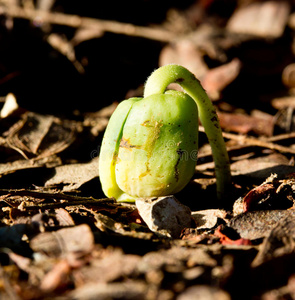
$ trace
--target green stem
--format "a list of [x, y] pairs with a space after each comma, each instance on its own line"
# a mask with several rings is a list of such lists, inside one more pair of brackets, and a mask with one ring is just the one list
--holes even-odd
[[154, 94], [163, 94], [169, 84], [176, 83], [180, 85], [188, 95], [192, 96], [198, 107], [200, 120], [204, 128], [210, 144], [215, 165], [217, 196], [219, 200], [224, 197], [231, 183], [230, 163], [228, 155], [217, 115], [214, 107], [212, 103], [199, 81], [192, 73], [182, 66], [173, 64], [171, 65], [166, 65], [153, 72], [146, 82], [144, 93], [144, 98]]

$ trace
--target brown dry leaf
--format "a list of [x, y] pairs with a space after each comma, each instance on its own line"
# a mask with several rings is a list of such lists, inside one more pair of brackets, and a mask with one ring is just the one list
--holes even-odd
[[59, 256], [71, 253], [79, 253], [84, 255], [89, 254], [92, 250], [94, 246], [94, 237], [92, 232], [89, 226], [84, 224], [73, 227], [60, 229], [54, 232], [47, 232], [41, 233], [37, 235], [30, 240], [30, 246], [33, 251], [45, 253], [49, 256], [54, 257], [59, 257]]
[[96, 299], [100, 299], [104, 300], [111, 299], [145, 299], [149, 289], [147, 284], [145, 282], [137, 280], [138, 281], [116, 282], [107, 284], [103, 283], [88, 283], [76, 289], [69, 293], [70, 299], [83, 299], [87, 300]]
[[267, 119], [266, 117], [261, 118], [243, 114], [237, 113], [232, 113], [218, 112], [218, 116], [220, 121], [220, 126], [226, 131], [230, 131], [242, 134], [248, 134], [250, 131], [258, 135], [266, 136], [270, 136], [273, 134], [273, 130], [274, 120], [273, 116], [269, 115]]
[[73, 276], [78, 285], [80, 285], [83, 283], [105, 283], [115, 281], [123, 277], [135, 275], [137, 272], [137, 266], [141, 258], [139, 255], [125, 254], [119, 249], [110, 250], [105, 252], [101, 257], [95, 257], [95, 252], [92, 254], [94, 257], [89, 263], [83, 267], [78, 269], [73, 272]]
[[161, 249], [155, 252], [150, 252], [145, 255], [144, 256], [139, 264], [138, 268], [140, 272], [144, 273], [148, 273], [152, 271], [160, 270], [164, 270], [170, 266], [179, 268], [179, 270], [183, 270], [181, 267], [185, 266], [192, 267], [200, 265], [203, 266], [214, 267], [218, 264], [214, 257], [210, 252], [204, 248], [200, 247], [194, 249], [192, 248], [186, 248], [178, 246], [174, 246], [169, 249]]
[[69, 277], [71, 269], [69, 264], [66, 260], [62, 260], [57, 262], [49, 272], [45, 274], [45, 275], [42, 279], [40, 285], [40, 290], [45, 293], [49, 293], [52, 292], [58, 288], [64, 286], [68, 283], [70, 282]]
[[295, 167], [291, 165], [288, 159], [284, 155], [277, 153], [268, 155], [255, 158], [247, 159], [240, 160], [232, 163], [231, 166], [232, 176], [241, 176], [241, 180], [247, 178], [254, 180], [260, 180], [260, 183], [270, 176], [273, 174], [277, 174], [278, 178], [284, 178], [288, 174], [295, 172]]
[[[209, 68], [204, 61], [203, 57], [204, 55], [204, 49], [198, 49], [201, 47], [194, 40], [187, 37], [170, 44], [163, 48], [159, 58], [159, 65], [162, 66], [168, 64], [179, 64], [185, 67], [193, 73], [198, 78], [211, 99], [215, 100], [219, 99], [221, 91], [233, 81], [235, 80], [239, 73], [241, 68], [241, 62], [236, 58], [230, 62], [209, 70]], [[174, 89], [178, 89], [177, 85], [173, 84]], [[211, 42], [207, 41], [208, 45]]]
[[193, 73], [197, 78], [201, 79], [205, 75], [208, 70], [207, 66], [203, 60], [203, 57], [201, 52], [195, 44], [194, 42], [189, 39], [183, 39], [170, 44], [163, 48], [160, 54], [159, 61], [159, 65], [162, 66], [168, 64], [179, 64], [185, 67]]
[[[119, 234], [123, 236], [129, 237], [137, 239], [151, 240], [154, 236], [155, 235], [147, 230], [146, 231], [147, 226], [138, 225], [134, 228], [133, 229], [131, 225], [124, 225], [124, 224], [109, 217], [100, 213], [94, 213], [95, 220], [95, 224], [96, 226], [100, 231], [112, 234], [114, 233]], [[139, 228], [140, 228], [144, 229], [140, 231], [135, 230]]]
[[247, 194], [244, 198], [243, 201], [244, 212], [253, 210], [257, 210], [256, 207], [258, 203], [262, 201], [265, 202], [270, 197], [274, 197], [275, 192], [275, 188], [273, 184], [271, 183], [263, 183], [263, 184], [257, 187], [256, 187], [249, 192]]
[[230, 300], [231, 296], [225, 291], [219, 288], [210, 286], [211, 285], [197, 285], [195, 286], [190, 287], [182, 293], [176, 298], [179, 300], [204, 299], [213, 299], [226, 300]]
[[274, 258], [292, 253], [294, 253], [295, 247], [295, 222], [293, 214], [287, 214], [285, 218], [281, 219], [271, 231], [267, 237], [264, 240], [260, 248], [259, 252], [252, 263], [252, 266], [257, 266], [261, 264]]
[[252, 244], [250, 240], [242, 238], [234, 239], [230, 237], [224, 232], [223, 231], [224, 227], [223, 226], [219, 226], [216, 230], [215, 228], [214, 235], [217, 236], [219, 238], [219, 242], [223, 245], [239, 245], [237, 246], [243, 245], [247, 246]]
[[38, 154], [38, 150], [42, 141], [48, 132], [53, 122], [54, 118], [53, 116], [46, 116], [33, 113], [29, 112], [21, 122], [23, 122], [23, 125], [18, 132], [15, 132], [9, 137], [15, 141], [15, 146], [20, 148], [22, 150], [36, 155]]
[[274, 175], [273, 175], [265, 181], [265, 182], [249, 191], [243, 199], [243, 208], [244, 212], [249, 211], [259, 210], [266, 209], [288, 209], [294, 206], [294, 198], [293, 198], [295, 186], [294, 183], [294, 178], [285, 179], [281, 180], [276, 180]]
[[265, 38], [276, 38], [280, 37], [283, 33], [285, 29], [291, 9], [290, 5], [288, 1], [259, 1], [242, 6], [236, 10], [230, 19], [227, 25], [227, 29], [232, 32], [237, 33], [246, 34], [250, 34]]
[[30, 258], [22, 256], [13, 252], [9, 252], [9, 258], [22, 270], [29, 273], [32, 262], [32, 260]]
[[199, 229], [205, 228], [208, 229], [214, 228], [218, 223], [218, 219], [222, 220], [227, 223], [227, 214], [225, 210], [217, 209], [208, 209], [206, 210], [202, 210], [194, 212], [192, 212], [192, 216], [196, 223], [196, 227]]
[[67, 210], [66, 210], [62, 208], [57, 208], [59, 209], [55, 209], [56, 217], [56, 218], [59, 222], [59, 225], [62, 226], [74, 226], [75, 224], [74, 220], [73, 219]]
[[19, 170], [22, 170], [40, 168], [45, 166], [52, 167], [57, 166], [61, 164], [61, 159], [54, 155], [51, 156], [42, 158], [35, 160], [36, 159], [25, 160], [27, 159], [12, 161], [14, 162], [9, 162], [0, 164], [0, 180], [1, 182], [1, 177], [8, 174], [13, 173]]
[[262, 238], [267, 236], [271, 231], [278, 223], [280, 221], [290, 215], [294, 218], [295, 214], [295, 210], [264, 210], [258, 211], [248, 212], [241, 214], [231, 219], [227, 227], [234, 229], [242, 238], [252, 240]]
[[216, 100], [220, 98], [220, 94], [224, 88], [225, 88], [232, 82], [236, 79], [240, 72], [241, 68], [241, 63], [239, 59], [235, 57], [232, 61], [215, 68], [209, 70], [201, 80], [202, 85], [212, 100]]
[[64, 150], [74, 141], [76, 128], [74, 123], [66, 120], [62, 121], [59, 119], [49, 115], [42, 115], [32, 112], [28, 112], [22, 116], [22, 118], [16, 123], [5, 133], [6, 137], [7, 146], [17, 151], [26, 158], [30, 157], [39, 158], [51, 156]]
[[201, 233], [197, 230], [193, 228], [187, 228], [185, 229], [184, 229], [181, 235], [181, 239], [186, 242], [188, 242], [189, 245], [195, 245], [200, 243], [205, 244], [213, 244], [219, 242], [219, 238], [209, 233], [205, 232], [206, 233]]
[[97, 177], [98, 177], [98, 157], [96, 157], [89, 162], [85, 163], [69, 164], [56, 167], [55, 170], [55, 175], [46, 181], [45, 185], [47, 188], [51, 188], [55, 186], [62, 186], [62, 191], [65, 192], [73, 191], [78, 189], [84, 184]]

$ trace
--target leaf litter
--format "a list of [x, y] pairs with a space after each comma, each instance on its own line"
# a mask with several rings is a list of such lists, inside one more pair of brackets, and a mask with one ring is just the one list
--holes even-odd
[[[45, 43], [56, 49], [45, 58], [59, 58], [64, 68], [73, 67], [78, 77], [87, 75], [87, 80], [79, 82], [83, 93], [78, 92], [79, 86], [71, 81], [69, 85], [74, 92], [62, 102], [59, 93], [41, 108], [35, 105], [43, 97], [48, 99], [42, 85], [36, 94], [31, 92], [24, 103], [18, 95], [21, 89], [14, 90], [19, 78], [27, 85], [25, 68], [19, 72], [2, 61], [0, 83], [4, 90], [0, 122], [0, 299], [178, 299], [281, 299], [294, 297], [294, 147], [293, 86], [292, 77], [294, 54], [293, 44], [294, 13], [289, 1], [222, 1], [226, 11], [220, 12], [217, 1], [197, 1], [187, 8], [171, 9], [161, 24], [156, 27], [129, 25], [133, 30], [125, 31], [125, 24], [105, 23], [96, 18], [85, 18], [64, 13], [54, 14], [63, 7], [56, 8], [53, 0], [40, 21], [34, 13], [38, 6], [26, 10], [21, 6], [10, 7], [3, 3], [6, 21], [3, 30], [20, 30], [19, 21], [30, 29], [38, 27]], [[198, 163], [194, 177], [188, 186], [175, 197], [186, 206], [192, 217], [186, 226], [172, 238], [147, 225], [134, 204], [123, 204], [104, 197], [100, 187], [98, 169], [99, 146], [109, 118], [120, 100], [126, 95], [141, 96], [144, 80], [154, 67], [169, 63], [179, 63], [195, 72], [216, 105], [230, 156], [233, 176], [232, 190], [222, 204], [215, 200], [214, 166], [206, 138], [201, 129]], [[97, 88], [97, 66], [101, 67], [95, 59], [104, 44], [120, 35], [129, 38], [134, 33], [142, 37], [136, 43], [148, 42], [145, 59], [128, 56], [127, 51], [106, 60], [109, 66], [116, 57], [123, 56], [119, 69], [130, 70], [129, 76], [121, 76], [125, 90], [118, 83], [112, 91], [120, 91], [122, 96], [108, 99], [107, 94], [100, 94], [97, 106], [89, 112], [87, 110]], [[86, 106], [85, 112], [76, 110], [66, 100], [73, 100], [75, 96]], [[100, 78], [100, 90], [109, 89], [104, 78]], [[131, 39], [126, 42], [120, 37], [130, 52]], [[141, 65], [144, 75], [133, 66]], [[39, 70], [32, 60], [31, 69]], [[66, 110], [57, 111], [66, 102]], [[54, 105], [57, 100], [56, 113], [52, 113]], [[94, 24], [101, 28], [94, 33]], [[37, 95], [38, 101], [29, 105]], [[12, 41], [8, 39], [8, 46], [13, 47]], [[95, 89], [91, 89], [89, 84], [94, 82]], [[153, 5], [152, 1], [146, 1], [146, 5]], [[37, 90], [39, 81], [32, 88]], [[144, 52], [145, 47], [136, 46]], [[176, 31], [180, 37], [175, 39]]]

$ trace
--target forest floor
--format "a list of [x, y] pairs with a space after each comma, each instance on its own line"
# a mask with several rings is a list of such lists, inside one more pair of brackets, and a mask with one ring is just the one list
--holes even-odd
[[[103, 4], [92, 1], [16, 1], [2, 0], [0, 7], [0, 299], [141, 299], [151, 300], [222, 299], [295, 299], [295, 131], [295, 8], [292, 1], [217, 0], [187, 1], [113, 0]], [[138, 212], [136, 205], [120, 203], [102, 193], [98, 171], [98, 160], [101, 142], [108, 121], [120, 100], [142, 95], [144, 83], [153, 70], [169, 63], [181, 64], [196, 75], [216, 107], [231, 163], [232, 185], [222, 200], [216, 200], [214, 166], [206, 135], [200, 126], [198, 161], [195, 174], [188, 185], [174, 197], [191, 210], [191, 225], [172, 238], [149, 228]]]

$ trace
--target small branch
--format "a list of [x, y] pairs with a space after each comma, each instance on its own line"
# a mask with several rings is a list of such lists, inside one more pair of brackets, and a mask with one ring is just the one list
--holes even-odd
[[[36, 205], [24, 206], [24, 209], [27, 210], [45, 209], [49, 209], [65, 207], [81, 205], [91, 205], [93, 206], [105, 204], [106, 205], [110, 205], [110, 204], [114, 206], [118, 202], [114, 203], [113, 201], [100, 201], [104, 199], [93, 199], [95, 200], [83, 199], [85, 200], [80, 200], [72, 202], [68, 202], [48, 203], [42, 204], [44, 203], [40, 203]], [[109, 199], [111, 198], [107, 198], [105, 199]]]
[[116, 203], [115, 199], [111, 198], [108, 198], [96, 199], [92, 197], [85, 197], [70, 195], [62, 193], [51, 193], [34, 191], [22, 189], [17, 190], [1, 189], [0, 190], [0, 195], [19, 196], [25, 196], [37, 198], [42, 199], [54, 199], [65, 200], [70, 201], [79, 202], [83, 201], [84, 203], [88, 201], [90, 202], [88, 203]]
[[175, 39], [176, 35], [172, 32], [166, 30], [139, 26], [127, 23], [122, 23], [115, 21], [110, 21], [78, 16], [79, 15], [70, 15], [61, 13], [53, 12], [49, 12], [40, 10], [30, 9], [26, 9], [16, 6], [10, 6], [8, 7], [4, 5], [5, 1], [0, 1], [0, 4], [2, 4], [2, 14], [6, 14], [11, 17], [18, 18], [27, 19], [37, 23], [48, 23], [62, 25], [76, 28], [83, 27], [92, 27], [97, 28], [98, 31], [109, 32], [134, 36], [155, 40], [163, 42], [169, 42], [174, 39]]
[[[223, 132], [223, 137], [229, 139], [237, 141], [243, 143], [242, 147], [256, 146], [269, 149], [278, 151], [282, 153], [284, 153], [295, 154], [295, 149], [277, 144], [272, 142], [274, 141], [278, 141], [293, 138], [295, 137], [295, 133], [285, 134], [280, 135], [268, 138], [260, 139], [253, 137], [248, 137], [243, 135], [239, 135], [230, 133]], [[204, 128], [200, 126], [199, 131], [204, 132]]]
[[223, 136], [226, 138], [238, 141], [240, 141], [246, 146], [256, 146], [269, 149], [278, 151], [282, 153], [284, 153], [295, 154], [295, 149], [293, 149], [290, 147], [283, 146], [275, 143], [269, 142], [266, 140], [262, 140], [252, 137], [241, 136], [233, 134], [227, 133], [223, 133]]

